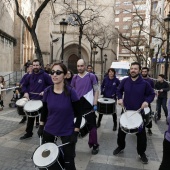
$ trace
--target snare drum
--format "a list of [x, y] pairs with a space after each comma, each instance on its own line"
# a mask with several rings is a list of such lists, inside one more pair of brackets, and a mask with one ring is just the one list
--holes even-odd
[[64, 170], [64, 162], [62, 152], [61, 154], [60, 149], [56, 144], [52, 143], [45, 143], [37, 148], [34, 153], [32, 158], [33, 160], [34, 165], [40, 169], [49, 170]]
[[120, 127], [122, 130], [123, 131], [126, 133], [130, 134], [134, 134], [138, 133], [141, 129], [142, 127], [143, 129], [143, 120], [141, 114], [136, 111], [130, 110], [127, 111], [121, 115], [120, 120]]
[[28, 101], [28, 99], [26, 98], [22, 98], [18, 100], [17, 100], [16, 104], [17, 106], [17, 110], [19, 115], [25, 116], [25, 112], [24, 112], [23, 108]]
[[115, 113], [115, 100], [108, 98], [100, 98], [99, 100], [98, 98], [97, 105], [97, 112], [100, 114], [111, 114]]
[[40, 108], [41, 109], [43, 105], [41, 100], [31, 100], [29, 101], [25, 104], [24, 109], [25, 112], [28, 117], [35, 117], [39, 116], [40, 112]]
[[[87, 125], [86, 120], [83, 116], [82, 118], [81, 125], [80, 124], [80, 129], [78, 137], [80, 138], [84, 138], [89, 132]], [[76, 120], [76, 118], [74, 118], [74, 123]]]

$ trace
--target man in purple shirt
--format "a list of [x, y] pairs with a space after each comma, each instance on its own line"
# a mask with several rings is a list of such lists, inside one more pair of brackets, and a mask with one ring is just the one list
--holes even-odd
[[[33, 60], [33, 73], [28, 75], [24, 82], [22, 86], [22, 90], [24, 94], [24, 97], [28, 98], [26, 99], [42, 100], [43, 92], [45, 88], [53, 84], [53, 83], [50, 76], [42, 70], [41, 69], [41, 65], [39, 60], [38, 59], [34, 59], [36, 60]], [[33, 133], [33, 127], [35, 118], [33, 117], [28, 117], [27, 125], [26, 130], [26, 134], [24, 136], [20, 137], [20, 140], [26, 139], [32, 137]], [[40, 95], [37, 95], [38, 93]], [[36, 92], [37, 94], [35, 94]]]
[[[143, 109], [147, 107], [154, 99], [154, 95], [155, 97], [154, 91], [150, 85], [150, 84], [143, 80], [140, 74], [141, 67], [139, 63], [135, 62], [131, 64], [130, 71], [130, 76], [122, 80], [118, 88], [117, 92], [118, 100], [118, 104], [127, 109], [125, 110], [134, 110]], [[136, 134], [137, 138], [137, 150], [139, 157], [140, 155], [141, 161], [145, 164], [149, 163], [145, 153], [147, 145], [147, 141], [145, 127], [143, 124], [143, 128], [139, 130], [140, 131]], [[122, 130], [119, 125], [117, 144], [118, 144], [118, 147], [113, 151], [113, 155], [116, 155], [123, 151], [125, 147], [125, 141], [126, 133], [122, 131]]]
[[81, 60], [78, 60], [77, 65], [78, 74], [74, 76], [72, 80], [71, 85], [75, 90], [77, 94], [80, 99], [81, 106], [82, 108], [83, 114], [87, 114], [85, 117], [89, 131], [89, 141], [88, 143], [90, 148], [93, 147], [92, 152], [93, 155], [97, 154], [99, 150], [99, 145], [97, 140], [97, 136], [96, 117], [95, 112], [97, 109], [97, 102], [99, 91], [99, 89], [97, 81], [95, 75], [86, 71], [86, 65], [84, 60], [83, 59], [79, 59]]
[[[149, 68], [147, 67], [143, 67], [141, 71], [142, 78], [150, 84], [153, 89], [154, 89], [154, 83], [152, 79], [151, 78], [150, 79], [148, 75], [149, 73]], [[148, 128], [148, 133], [151, 137], [152, 133], [152, 129], [151, 131], [152, 125], [152, 121], [151, 119], [149, 123], [146, 127]], [[151, 106], [149, 103], [150, 113], [152, 113]]]

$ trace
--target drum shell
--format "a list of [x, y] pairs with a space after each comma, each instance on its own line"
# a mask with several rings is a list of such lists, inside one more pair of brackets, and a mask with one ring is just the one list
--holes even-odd
[[29, 117], [35, 117], [39, 116], [40, 112], [38, 112], [42, 109], [37, 110], [39, 111], [35, 111], [31, 112], [25, 111], [26, 115]]
[[24, 116], [25, 116], [25, 113], [23, 107], [21, 107], [17, 106], [17, 111], [19, 115]]
[[108, 104], [104, 103], [97, 102], [97, 112], [101, 114], [106, 114], [107, 115], [115, 113], [115, 103], [106, 103]]
[[146, 126], [150, 123], [151, 119], [151, 113], [150, 112], [146, 114], [144, 114], [143, 118], [145, 126]]

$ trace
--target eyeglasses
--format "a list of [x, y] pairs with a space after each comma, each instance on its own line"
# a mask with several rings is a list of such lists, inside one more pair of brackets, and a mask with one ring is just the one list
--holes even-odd
[[57, 74], [55, 75], [60, 75], [65, 72], [58, 70], [56, 71], [52, 70], [50, 74], [53, 75], [54, 75], [55, 72]]

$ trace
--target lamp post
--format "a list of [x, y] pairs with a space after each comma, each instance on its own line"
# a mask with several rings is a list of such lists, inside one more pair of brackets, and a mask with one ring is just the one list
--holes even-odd
[[150, 48], [148, 44], [145, 45], [146, 56], [146, 60], [144, 61], [146, 61], [145, 65], [146, 65], [147, 68], [148, 66], [148, 62], [147, 64], [148, 59], [148, 55], [149, 51]]
[[62, 35], [62, 48], [61, 61], [63, 64], [64, 52], [64, 35], [66, 32], [68, 23], [64, 20], [66, 19], [62, 19], [62, 21], [60, 23], [60, 31]]
[[96, 48], [97, 50], [97, 47], [94, 43], [93, 48], [92, 50], [94, 55], [93, 60], [93, 69], [95, 72], [95, 56], [97, 53]]
[[106, 73], [106, 67], [107, 55], [105, 53], [104, 57], [105, 63], [104, 73]]
[[168, 13], [167, 18], [164, 19], [165, 23], [165, 27], [167, 31], [167, 44], [166, 53], [165, 68], [165, 74], [164, 72], [165, 76], [166, 81], [168, 78], [167, 76], [168, 74], [167, 75], [168, 71], [169, 63], [168, 65], [169, 53], [169, 33], [170, 29], [169, 31], [170, 27], [170, 11], [169, 14]]

